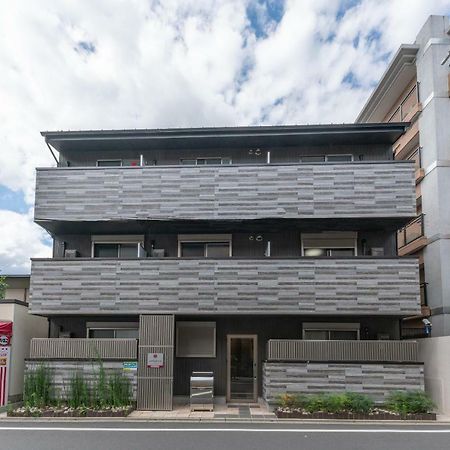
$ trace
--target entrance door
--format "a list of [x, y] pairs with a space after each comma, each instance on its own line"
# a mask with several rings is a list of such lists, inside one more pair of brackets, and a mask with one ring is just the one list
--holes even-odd
[[257, 335], [227, 335], [227, 401], [252, 402], [257, 402]]

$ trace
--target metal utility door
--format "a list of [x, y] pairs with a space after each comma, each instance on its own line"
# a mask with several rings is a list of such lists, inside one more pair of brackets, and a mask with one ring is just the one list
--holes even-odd
[[258, 382], [257, 373], [257, 335], [227, 335], [227, 401], [244, 402], [257, 402], [257, 386]]

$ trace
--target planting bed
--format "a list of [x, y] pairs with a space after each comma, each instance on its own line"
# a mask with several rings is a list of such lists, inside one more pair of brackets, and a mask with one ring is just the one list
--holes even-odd
[[413, 413], [402, 415], [387, 411], [379, 410], [375, 410], [369, 413], [362, 413], [342, 412], [338, 413], [318, 412], [309, 413], [301, 410], [293, 410], [278, 408], [274, 411], [278, 418], [299, 419], [326, 419], [335, 420], [339, 419], [356, 420], [424, 420], [428, 421], [436, 420], [436, 413]]
[[134, 410], [134, 406], [114, 407], [106, 408], [102, 409], [86, 408], [81, 407], [77, 408], [72, 408], [68, 406], [50, 406], [46, 407], [23, 407], [7, 412], [7, 417], [126, 417]]

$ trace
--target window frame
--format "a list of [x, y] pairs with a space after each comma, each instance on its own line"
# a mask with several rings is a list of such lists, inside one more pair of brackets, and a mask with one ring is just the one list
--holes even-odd
[[[313, 256], [305, 256], [305, 249], [315, 248], [327, 250], [340, 249], [352, 249], [348, 245], [344, 245], [340, 246], [335, 243], [326, 243], [326, 245], [316, 245], [313, 247], [306, 246], [305, 248], [304, 241], [305, 237], [311, 239], [329, 239], [329, 240], [342, 238], [343, 239], [353, 239], [353, 243], [354, 257], [358, 256], [358, 233], [356, 232], [336, 232], [334, 231], [330, 232], [326, 232], [314, 233], [300, 233], [301, 251], [301, 257], [315, 257]], [[325, 255], [321, 257], [328, 257], [332, 258], [334, 255]], [[348, 235], [345, 237], [345, 233]]]
[[[307, 331], [327, 331], [328, 333], [332, 331], [356, 331], [357, 335], [357, 339], [355, 340], [360, 340], [361, 330], [361, 326], [360, 322], [303, 322], [302, 325], [302, 340], [314, 340], [312, 339], [306, 339], [305, 335]], [[330, 338], [326, 340], [331, 340]]]
[[[180, 158], [180, 165], [189, 166], [207, 166], [208, 164], [198, 164], [199, 159], [200, 160], [204, 160], [219, 159], [221, 160], [220, 164], [209, 164], [211, 165], [217, 165], [215, 166], [224, 165], [231, 165], [232, 163], [232, 158], [230, 157], [223, 157], [221, 156], [217, 157], [213, 157], [209, 156], [211, 157], [200, 157], [184, 158]], [[190, 160], [195, 161], [195, 164], [184, 164], [183, 161], [192, 161]], [[223, 160], [229, 160], [229, 162], [224, 164]]]
[[[325, 157], [326, 162], [340, 163], [345, 162], [354, 162], [354, 155], [352, 154], [326, 154]], [[336, 156], [334, 157], [341, 156], [350, 156], [350, 161], [329, 161], [329, 157], [332, 156], [330, 157]]]
[[[175, 356], [179, 358], [217, 358], [217, 326], [215, 321], [186, 321], [182, 320], [176, 322], [176, 347]], [[184, 353], [180, 354], [179, 335], [179, 328], [183, 328], [188, 328], [213, 328], [213, 352], [209, 354], [195, 353], [186, 354]]]
[[95, 257], [95, 244], [104, 244], [117, 245], [117, 257], [106, 258], [109, 259], [130, 259], [130, 257], [124, 258], [120, 256], [120, 244], [127, 245], [135, 244], [137, 252], [136, 253], [136, 258], [140, 258], [145, 257], [144, 236], [140, 235], [116, 235], [118, 236], [110, 235], [91, 235], [91, 258], [103, 258], [101, 257]]
[[115, 335], [115, 330], [137, 330], [139, 336], [139, 323], [137, 322], [87, 322], [86, 325], [86, 338], [89, 339], [134, 339], [132, 338], [116, 338], [115, 336], [112, 338], [91, 338], [89, 335], [91, 330], [113, 330]]
[[[123, 165], [123, 160], [121, 159], [99, 159], [97, 160], [96, 161], [96, 167], [106, 168], [111, 167], [122, 167]], [[120, 164], [116, 166], [117, 165], [109, 166], [102, 166], [98, 164], [100, 162], [120, 162]]]
[[229, 258], [233, 257], [232, 256], [232, 234], [191, 234], [193, 235], [186, 234], [178, 234], [178, 247], [177, 254], [179, 258], [189, 258], [182, 256], [182, 243], [197, 243], [206, 245], [204, 255], [202, 258], [208, 258], [207, 253], [207, 243], [228, 243], [229, 249]]

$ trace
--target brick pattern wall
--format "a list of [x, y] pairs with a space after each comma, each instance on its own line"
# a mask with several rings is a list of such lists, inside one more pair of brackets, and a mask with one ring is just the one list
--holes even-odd
[[281, 218], [409, 217], [416, 215], [413, 164], [401, 162], [365, 163], [269, 165], [189, 167], [73, 168], [37, 169], [35, 220], [87, 221], [136, 220], [167, 220], [186, 219], [209, 220]]
[[33, 260], [31, 282], [31, 312], [35, 314], [118, 314], [166, 313], [191, 314], [278, 314], [399, 315], [404, 316], [418, 314], [420, 309], [417, 260], [407, 258], [291, 259], [138, 259], [131, 260], [92, 259], [78, 259], [57, 260], [47, 259]]
[[325, 392], [331, 392], [350, 391], [363, 393], [369, 395], [378, 403], [382, 403], [389, 393], [395, 390], [409, 389], [414, 390], [424, 390], [424, 379], [423, 364], [367, 363], [334, 363], [298, 362], [294, 363], [274, 362], [266, 362], [263, 366], [263, 399], [274, 407], [278, 395], [285, 393], [306, 393], [311, 394]]
[[[97, 361], [93, 360], [25, 360], [25, 375], [28, 371], [33, 370], [42, 365], [46, 366], [50, 369], [53, 376], [53, 383], [54, 393], [57, 398], [63, 399], [67, 397], [71, 378], [76, 373], [82, 373], [87, 381], [92, 384], [96, 378], [99, 370], [99, 365]], [[107, 376], [115, 372], [123, 373], [131, 382], [133, 399], [136, 400], [137, 384], [137, 371], [123, 371], [123, 361], [103, 361], [103, 366]]]

